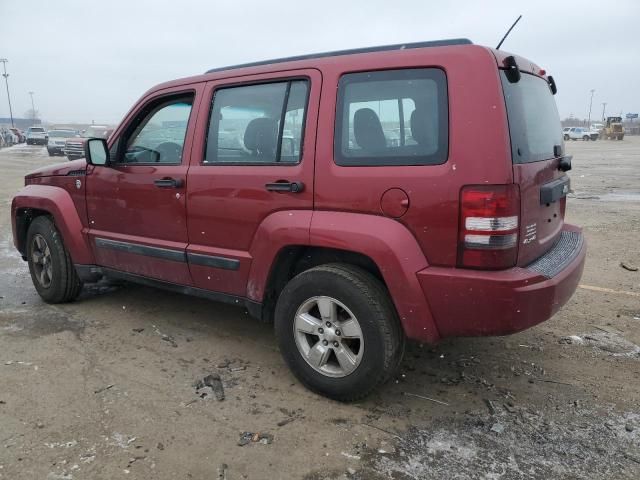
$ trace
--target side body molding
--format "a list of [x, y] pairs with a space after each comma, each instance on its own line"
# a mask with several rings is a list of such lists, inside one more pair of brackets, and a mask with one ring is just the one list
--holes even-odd
[[406, 227], [396, 220], [380, 216], [343, 212], [330, 212], [316, 211], [313, 216], [310, 233], [310, 241], [311, 245], [357, 252], [370, 257], [380, 269], [393, 300], [404, 330], [408, 338], [431, 343], [437, 341], [440, 336], [417, 277], [416, 273], [429, 265], [416, 240]]
[[32, 209], [44, 211], [51, 215], [57, 228], [60, 232], [68, 249], [74, 263], [90, 265], [95, 263], [94, 256], [86, 237], [83, 232], [84, 227], [71, 197], [64, 188], [45, 185], [28, 185], [19, 191], [15, 196], [12, 202], [12, 225], [14, 245], [24, 254], [23, 239], [20, 238], [20, 231], [16, 223], [21, 210]]

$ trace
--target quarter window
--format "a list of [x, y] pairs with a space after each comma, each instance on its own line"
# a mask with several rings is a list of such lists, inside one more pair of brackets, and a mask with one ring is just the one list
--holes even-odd
[[334, 155], [337, 164], [346, 166], [355, 165], [383, 166], [388, 165], [427, 165], [444, 163], [448, 155], [448, 122], [446, 80], [444, 72], [438, 69], [408, 69], [350, 74], [342, 76], [339, 86]]
[[122, 161], [123, 163], [144, 164], [180, 164], [182, 160], [183, 147], [189, 118], [192, 106], [192, 97], [186, 97], [163, 102], [150, 109], [133, 131], [127, 142]]
[[305, 79], [293, 81], [223, 88], [216, 91], [212, 105], [204, 164], [295, 164], [301, 160], [303, 134], [308, 92], [308, 83]]

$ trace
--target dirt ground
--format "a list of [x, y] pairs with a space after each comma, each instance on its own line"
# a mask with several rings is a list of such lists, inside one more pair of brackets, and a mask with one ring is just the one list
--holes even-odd
[[[510, 337], [447, 340], [436, 346], [410, 345], [397, 377], [367, 400], [346, 406], [307, 392], [290, 374], [279, 354], [271, 327], [251, 319], [242, 309], [129, 284], [88, 288], [76, 303], [49, 307], [36, 295], [25, 264], [12, 247], [9, 209], [12, 195], [21, 187], [26, 171], [61, 160], [48, 158], [43, 147], [18, 146], [0, 151], [0, 479], [362, 479], [640, 479], [640, 272], [621, 268], [621, 261], [640, 267], [640, 138], [628, 137], [621, 141], [569, 142], [566, 149], [574, 156], [567, 220], [584, 227], [590, 248], [582, 284], [572, 299], [551, 321]], [[227, 399], [200, 398], [193, 384], [211, 372], [221, 375]], [[238, 446], [242, 432], [270, 433], [265, 440]]]

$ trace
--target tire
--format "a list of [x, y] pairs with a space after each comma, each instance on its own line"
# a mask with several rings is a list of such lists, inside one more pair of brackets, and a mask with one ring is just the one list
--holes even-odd
[[38, 216], [30, 225], [27, 234], [26, 252], [32, 281], [38, 293], [45, 302], [54, 304], [73, 301], [79, 294], [82, 288], [82, 284], [76, 272], [68, 252], [63, 243], [62, 237], [49, 217], [45, 216]]
[[570, 137], [568, 135], [564, 135], [564, 140], [567, 141], [568, 141]]
[[584, 137], [583, 135], [583, 141], [589, 141], [590, 139], [590, 137], [585, 135]]
[[52, 151], [53, 150], [47, 149], [49, 157], [50, 156], [54, 156], [54, 152]]
[[[318, 266], [297, 275], [285, 287], [279, 297], [275, 311], [275, 330], [281, 352], [292, 373], [310, 390], [335, 400], [349, 402], [363, 398], [389, 379], [397, 368], [403, 356], [405, 339], [396, 311], [386, 290], [380, 281], [362, 268], [344, 264], [335, 263]], [[311, 352], [320, 348], [328, 352], [322, 372], [305, 358], [304, 347]], [[301, 332], [298, 328], [298, 315], [302, 310], [306, 317], [311, 316], [315, 322], [300, 322], [315, 333], [309, 334]], [[319, 315], [319, 305], [328, 301], [337, 306], [330, 310], [334, 315]], [[319, 333], [330, 342], [326, 348], [321, 346], [322, 340]], [[354, 320], [359, 329], [359, 341], [353, 325], [349, 320]], [[344, 360], [346, 348], [349, 352], [350, 361]], [[305, 309], [317, 302], [309, 311]], [[346, 363], [349, 369], [341, 368]], [[338, 330], [344, 327], [344, 333]]]

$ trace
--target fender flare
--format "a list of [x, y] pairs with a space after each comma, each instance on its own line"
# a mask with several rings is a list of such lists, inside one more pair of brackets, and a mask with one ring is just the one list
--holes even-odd
[[74, 264], [95, 264], [94, 256], [86, 237], [83, 232], [83, 225], [71, 196], [66, 190], [60, 187], [44, 185], [28, 185], [23, 188], [14, 196], [11, 209], [14, 244], [20, 251], [20, 242], [17, 224], [17, 218], [21, 210], [34, 209], [44, 211], [51, 215], [57, 228], [62, 236], [65, 245]]
[[390, 292], [405, 333], [411, 339], [432, 343], [439, 340], [440, 336], [416, 273], [428, 267], [428, 263], [419, 245], [408, 229], [398, 221], [382, 216], [342, 212], [293, 210], [277, 212], [268, 216], [260, 225], [254, 237], [250, 250], [252, 262], [247, 285], [247, 298], [262, 303], [273, 264], [281, 250], [289, 246], [305, 246], [335, 249], [357, 253], [370, 258], [378, 267]]
[[440, 339], [440, 335], [416, 273], [428, 267], [428, 262], [415, 238], [403, 224], [396, 220], [382, 216], [344, 212], [330, 212], [316, 211], [313, 216], [310, 234], [310, 245], [357, 252], [371, 258], [379, 268], [393, 301], [406, 336], [410, 339], [432, 343]]
[[271, 214], [263, 220], [256, 231], [249, 251], [252, 261], [247, 283], [246, 297], [257, 302], [262, 302], [273, 263], [282, 249], [291, 245], [309, 245], [309, 232], [314, 211], [308, 210], [283, 210]]

